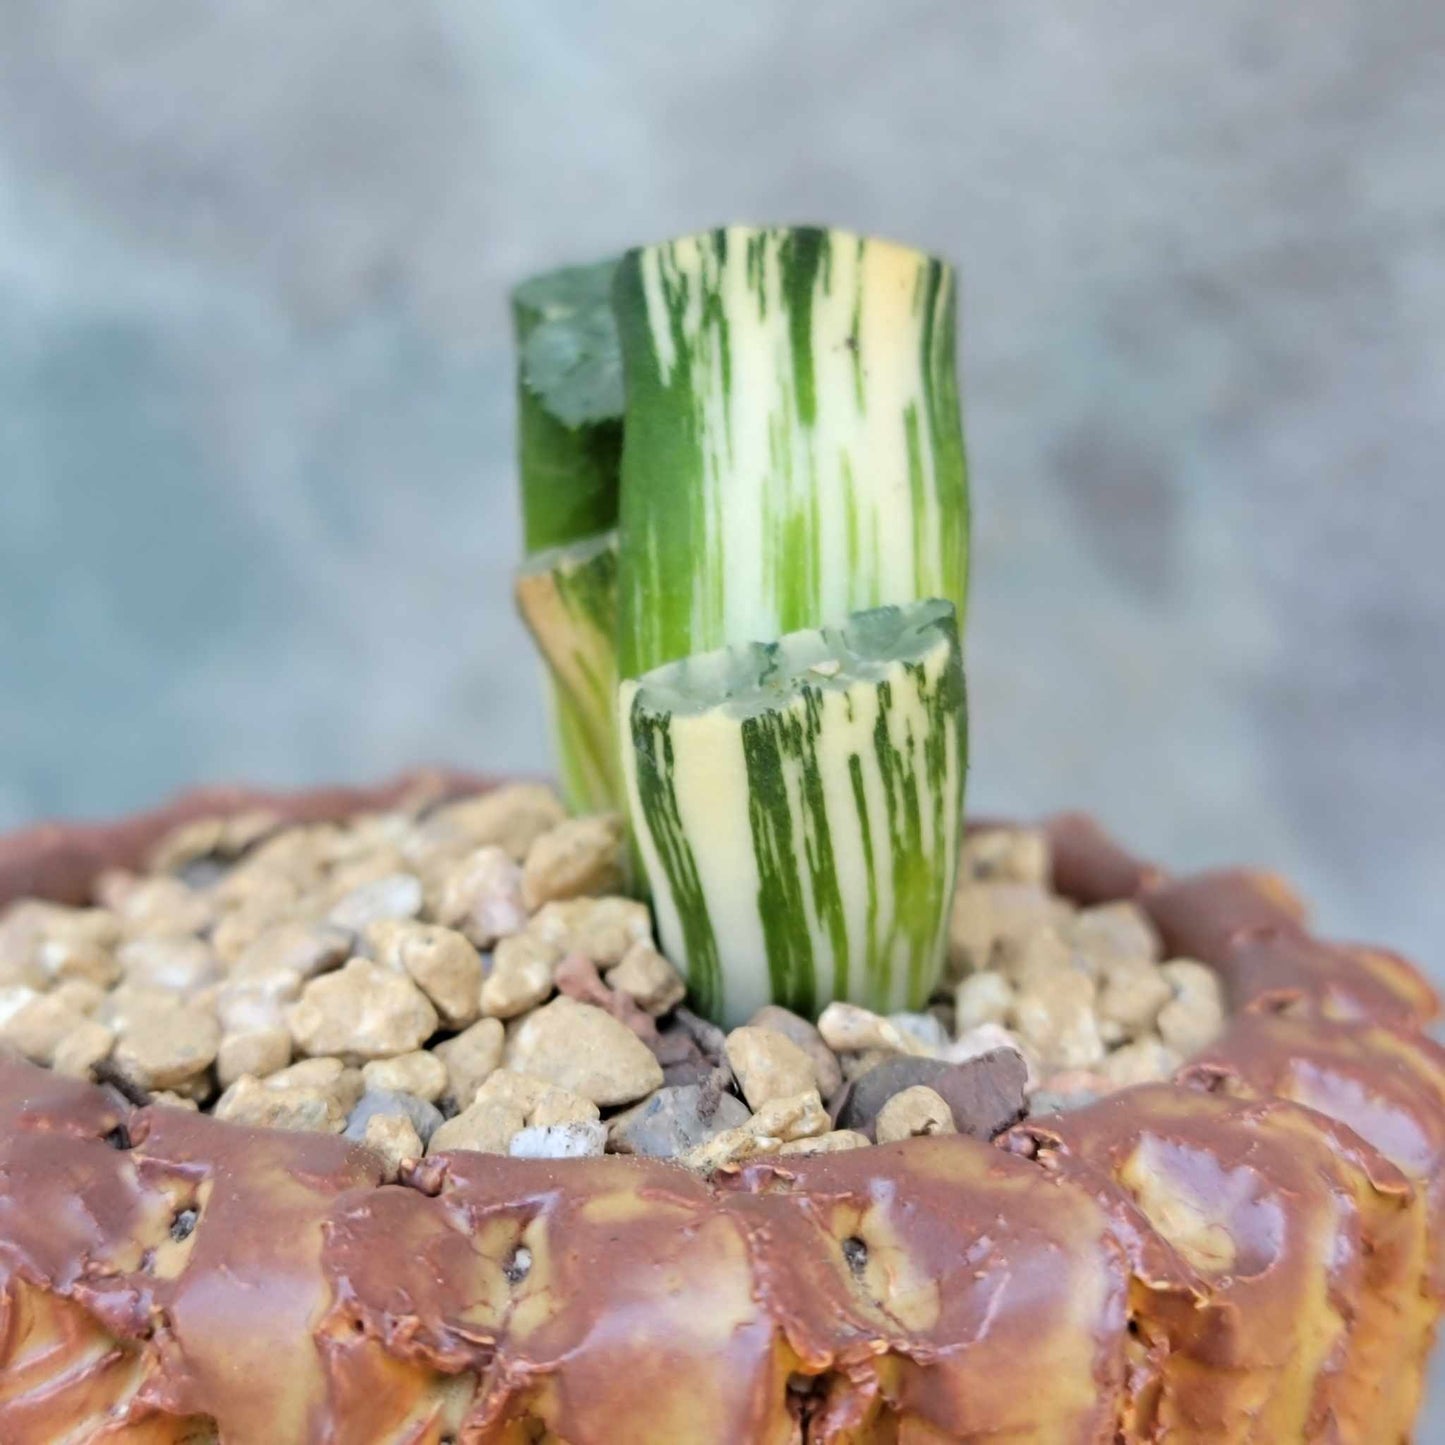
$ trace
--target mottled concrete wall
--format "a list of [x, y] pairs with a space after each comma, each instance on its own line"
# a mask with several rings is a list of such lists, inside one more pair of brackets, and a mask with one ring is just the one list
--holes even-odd
[[1430, 952], [1441, 932], [1445, 587], [1440, 582], [1445, 441], [1445, 8], [1431, 0], [1313, 0], [1309, 5], [1106, 3], [498, 3], [4, 0], [0, 39], [0, 819], [122, 809], [197, 777], [361, 777], [422, 757], [509, 768], [544, 763], [539, 692], [506, 592], [516, 547], [504, 287], [522, 271], [725, 218], [820, 218], [892, 233], [956, 256], [965, 274], [968, 411], [977, 500], [977, 588], [971, 642], [978, 806], [1035, 810], [1066, 802], [1094, 806], [1136, 842], [1182, 864], [1243, 855], [1276, 861], [1306, 881], [1327, 925]]

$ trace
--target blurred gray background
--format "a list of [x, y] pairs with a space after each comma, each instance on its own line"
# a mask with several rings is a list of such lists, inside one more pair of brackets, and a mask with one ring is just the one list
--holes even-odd
[[1298, 876], [1330, 931], [1385, 940], [1434, 960], [1442, 919], [1445, 674], [1445, 158], [1445, 9], [1435, 0], [1314, 0], [1307, 6], [1015, 0], [1011, 3], [470, 3], [0, 0], [0, 823], [130, 809], [192, 780], [364, 778], [419, 760], [530, 769], [547, 762], [539, 686], [507, 593], [518, 546], [505, 288], [524, 272], [727, 219], [818, 219], [883, 232], [948, 253], [963, 270], [966, 401], [978, 520], [970, 656], [978, 809], [1094, 808], [1135, 844], [1179, 865], [1265, 859]]
[[[1266, 859], [1300, 879], [1329, 932], [1379, 938], [1441, 963], [1445, 696], [1445, 8], [1435, 0], [1312, 0], [1309, 5], [1082, 0], [733, 4], [195, 0], [0, 0], [0, 823], [127, 810], [196, 779], [363, 779], [421, 759], [507, 769], [546, 765], [539, 687], [507, 594], [517, 548], [505, 288], [524, 272], [728, 219], [811, 219], [883, 232], [943, 251], [962, 265], [967, 410], [976, 499], [976, 587], [970, 641], [977, 807], [1031, 813], [1067, 804], [1093, 807], [1135, 844], [1178, 865]], [[1445, 1440], [1445, 1412], [1419, 1437]]]

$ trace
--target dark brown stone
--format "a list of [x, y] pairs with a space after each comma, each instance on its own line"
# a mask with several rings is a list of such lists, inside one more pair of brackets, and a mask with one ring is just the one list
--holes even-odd
[[1022, 1056], [1013, 1049], [998, 1049], [961, 1063], [951, 1064], [941, 1060], [903, 1056], [887, 1060], [851, 1082], [839, 1097], [834, 1115], [836, 1127], [858, 1130], [873, 1138], [877, 1114], [893, 1095], [919, 1084], [933, 1089], [949, 1104], [958, 1132], [980, 1139], [991, 1139], [1023, 1118], [1027, 1111], [1025, 1088], [1026, 1066]]

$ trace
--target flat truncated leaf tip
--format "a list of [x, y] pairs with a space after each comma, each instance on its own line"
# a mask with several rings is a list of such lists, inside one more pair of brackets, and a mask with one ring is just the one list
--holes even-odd
[[611, 259], [591, 265], [567, 268], [529, 279], [513, 290], [512, 305], [520, 349], [519, 372], [522, 383], [556, 421], [572, 429], [620, 419], [624, 403], [620, 350], [612, 306], [612, 289], [618, 263]]
[[522, 345], [522, 383], [544, 404], [557, 421], [574, 428], [620, 418], [623, 410], [623, 381], [617, 336], [610, 309], [597, 309], [546, 319], [536, 326]]
[[769, 1000], [811, 1014], [832, 998], [847, 998], [885, 1011], [922, 1005], [937, 978], [955, 868], [965, 765], [962, 668], [952, 603], [934, 599], [860, 614], [837, 628], [798, 631], [770, 644], [745, 644], [669, 664], [622, 686], [618, 700], [626, 788], [665, 950], [687, 968], [690, 987], [701, 1008], [731, 1024], [741, 1022]]

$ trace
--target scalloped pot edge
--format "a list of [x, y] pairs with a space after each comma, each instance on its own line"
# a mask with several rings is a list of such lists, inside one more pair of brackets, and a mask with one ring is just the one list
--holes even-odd
[[[1274, 876], [1236, 869], [1174, 880], [1121, 850], [1086, 818], [1050, 820], [1057, 888], [1084, 904], [1134, 897], [1158, 925], [1170, 953], [1196, 956], [1221, 971], [1234, 1009], [1227, 1033], [1169, 1083], [1126, 1090], [1072, 1115], [1029, 1120], [990, 1146], [957, 1136], [749, 1166], [706, 1181], [667, 1163], [621, 1158], [553, 1163], [458, 1153], [425, 1160], [399, 1185], [381, 1185], [376, 1157], [337, 1138], [249, 1130], [167, 1108], [132, 1109], [102, 1090], [6, 1059], [0, 1073], [0, 1440], [202, 1443], [461, 1441], [473, 1445], [776, 1445], [867, 1442], [1390, 1441], [1408, 1438], [1445, 1282], [1445, 1053], [1423, 1033], [1438, 1004], [1419, 973], [1388, 950], [1325, 943], [1308, 934], [1298, 902]], [[40, 828], [0, 840], [0, 899], [31, 893], [76, 900], [100, 867], [132, 863], [177, 820], [261, 806], [316, 821], [411, 796], [457, 796], [479, 780], [433, 772], [374, 789], [286, 795], [212, 791], [113, 826]]]

